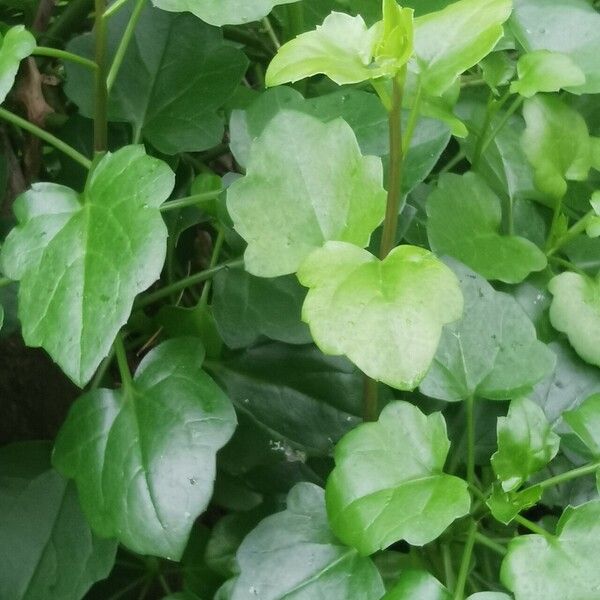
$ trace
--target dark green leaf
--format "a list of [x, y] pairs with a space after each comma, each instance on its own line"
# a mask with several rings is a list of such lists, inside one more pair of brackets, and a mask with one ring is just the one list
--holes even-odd
[[76, 480], [83, 508], [94, 528], [101, 534], [114, 536], [134, 551], [177, 559], [181, 557], [194, 520], [206, 507], [212, 494], [216, 453], [230, 438], [235, 428], [235, 415], [229, 399], [201, 368], [203, 350], [201, 344], [192, 338], [181, 338], [166, 342], [151, 352], [141, 363], [133, 383], [119, 391], [95, 390], [81, 397], [72, 408], [56, 442], [54, 463], [61, 472]]

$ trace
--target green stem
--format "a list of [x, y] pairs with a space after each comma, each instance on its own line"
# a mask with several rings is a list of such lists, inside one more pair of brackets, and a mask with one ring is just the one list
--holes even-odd
[[94, 377], [90, 385], [90, 390], [97, 389], [100, 385], [114, 357], [115, 351], [114, 344], [107, 357], [103, 360]]
[[524, 102], [524, 97], [518, 96], [513, 102], [491, 133], [485, 137], [480, 150], [479, 157], [485, 152], [490, 144], [504, 127]]
[[474, 396], [471, 395], [466, 401], [467, 438], [467, 479], [468, 483], [471, 488], [475, 487], [475, 434], [474, 411]]
[[448, 543], [443, 543], [441, 546], [445, 577], [445, 581], [447, 589], [454, 589], [455, 584], [456, 580], [456, 575], [452, 563], [452, 556], [450, 551], [450, 547]]
[[480, 544], [486, 547], [501, 556], [505, 556], [507, 553], [507, 549], [485, 535], [479, 532], [475, 532], [475, 542]]
[[110, 18], [126, 5], [129, 0], [117, 0], [109, 7], [108, 7], [104, 13], [104, 18]]
[[534, 488], [539, 488], [544, 489], [562, 484], [577, 478], [593, 474], [600, 469], [600, 461], [599, 461], [570, 470], [542, 481], [523, 490], [524, 495], [528, 491]]
[[126, 388], [131, 388], [133, 385], [133, 379], [129, 367], [123, 338], [120, 331], [113, 344], [123, 387]]
[[174, 210], [196, 205], [215, 200], [221, 193], [221, 191], [207, 192], [186, 197], [170, 201], [164, 204], [160, 208], [161, 212], [168, 212]]
[[262, 23], [273, 45], [276, 52], [281, 48], [281, 44], [273, 28], [270, 20], [267, 16], [262, 19]]
[[138, 22], [147, 0], [137, 0], [116, 52], [106, 80], [107, 88], [109, 92], [114, 84], [128, 48], [135, 31]]
[[561, 266], [566, 269], [584, 276], [588, 274], [582, 269], [581, 269], [569, 261], [555, 256], [548, 256], [549, 261]]
[[89, 170], [91, 166], [91, 161], [69, 145], [46, 131], [24, 119], [0, 107], [0, 118], [32, 134], [53, 146], [87, 169]]
[[161, 289], [140, 299], [135, 305], [136, 309], [144, 308], [172, 294], [177, 293], [187, 288], [204, 282], [210, 279], [223, 269], [241, 267], [244, 263], [243, 259], [235, 259], [185, 278]]
[[472, 556], [477, 530], [477, 523], [472, 519], [469, 529], [464, 549], [459, 572], [453, 598], [455, 600], [464, 600], [464, 596], [465, 588], [470, 569]]
[[585, 231], [590, 221], [596, 214], [594, 210], [591, 210], [578, 221], [562, 236], [555, 241], [553, 245], [548, 251], [547, 255], [551, 256], [574, 239]]
[[[216, 267], [225, 238], [223, 227], [219, 229], [209, 265], [209, 270]], [[203, 308], [207, 305], [211, 287], [212, 287], [212, 280], [208, 280], [203, 287], [199, 303]]]
[[538, 525], [518, 514], [513, 520], [521, 525], [535, 534], [540, 535], [546, 538], [553, 538], [552, 534]]
[[96, 153], [102, 153], [106, 151], [107, 147], [108, 115], [108, 92], [106, 72], [107, 66], [107, 32], [106, 21], [103, 17], [106, 6], [106, 0], [95, 0], [95, 60], [97, 67], [96, 74], [95, 97], [94, 128], [94, 149]]
[[403, 154], [407, 155], [410, 145], [420, 114], [420, 108], [422, 97], [422, 86], [421, 79], [419, 78], [414, 98], [413, 105], [407, 125], [403, 141]]
[[397, 224], [400, 210], [403, 175], [403, 166], [404, 160], [401, 115], [403, 91], [402, 75], [393, 79], [392, 103], [389, 115], [390, 157], [388, 192], [386, 213], [383, 228], [380, 250], [380, 259], [383, 260], [396, 245]]
[[79, 64], [85, 67], [93, 70], [97, 70], [97, 64], [93, 61], [73, 53], [66, 51], [47, 47], [39, 46], [33, 51], [33, 55], [37, 56], [53, 58], [68, 61]]

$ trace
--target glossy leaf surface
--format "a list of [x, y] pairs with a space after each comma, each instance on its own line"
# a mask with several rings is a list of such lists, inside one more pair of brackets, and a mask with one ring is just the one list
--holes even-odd
[[370, 559], [361, 557], [357, 551], [340, 543], [329, 528], [322, 489], [312, 484], [300, 483], [291, 490], [288, 496], [286, 510], [265, 519], [246, 537], [237, 554], [237, 558], [241, 572], [233, 587], [231, 600], [281, 600], [288, 598], [298, 600], [308, 600], [325, 596], [343, 600], [378, 600], [385, 591], [379, 574]]
[[236, 418], [232, 405], [224, 393], [201, 368], [204, 348], [194, 338], [180, 338], [165, 342], [150, 353], [141, 363], [131, 384], [118, 391], [102, 389], [91, 391], [80, 398], [72, 408], [56, 442], [54, 464], [65, 475], [75, 479], [84, 511], [96, 531], [105, 536], [113, 536], [135, 552], [155, 555], [177, 560], [181, 557], [194, 520], [206, 507], [212, 495], [217, 451], [229, 440], [235, 428]]
[[458, 276], [465, 301], [463, 319], [444, 328], [441, 341], [431, 368], [420, 387], [421, 391], [429, 396], [448, 401], [457, 401], [473, 396], [497, 400], [507, 400], [530, 391], [536, 383], [552, 373], [555, 363], [555, 356], [544, 344], [537, 340], [535, 328], [519, 304], [507, 294], [494, 290], [486, 281], [458, 263], [452, 262], [452, 266]]
[[5, 34], [0, 34], [0, 103], [4, 102], [5, 98], [12, 87], [21, 61], [32, 53], [36, 46], [35, 38], [21, 25], [10, 28]]
[[228, 190], [227, 205], [237, 231], [249, 243], [245, 255], [245, 267], [251, 274], [266, 277], [274, 277], [296, 272], [302, 262], [314, 249], [319, 248], [328, 240], [346, 241], [363, 247], [368, 244], [371, 233], [383, 219], [386, 195], [382, 185], [382, 166], [379, 158], [362, 156], [352, 129], [342, 119], [325, 124], [314, 118], [297, 112], [283, 111], [275, 117], [252, 147], [252, 155], [245, 177], [235, 182]]
[[326, 491], [327, 509], [332, 529], [341, 540], [356, 548], [364, 555], [383, 549], [400, 540], [405, 540], [412, 545], [423, 545], [435, 539], [455, 520], [468, 512], [471, 503], [466, 482], [456, 477], [444, 474], [442, 470], [450, 447], [443, 416], [439, 412], [426, 416], [417, 407], [405, 402], [394, 402], [385, 407], [376, 423], [363, 424], [348, 434], [338, 443], [335, 453], [336, 466], [328, 479]]
[[[323, 352], [334, 355], [344, 354], [367, 375], [398, 389], [414, 389], [424, 376], [431, 363], [439, 342], [443, 325], [459, 318], [462, 311], [463, 299], [453, 272], [428, 251], [412, 246], [401, 246], [393, 250], [382, 262], [366, 251], [346, 243], [331, 242], [312, 254], [303, 264], [298, 274], [300, 282], [310, 288], [303, 309], [303, 319], [308, 323], [315, 341]], [[381, 343], [385, 343], [387, 350], [384, 355], [380, 351]]]
[[8, 236], [1, 255], [1, 268], [10, 278], [20, 281], [19, 312], [24, 339], [29, 346], [42, 346], [73, 381], [81, 387], [87, 383], [102, 360], [106, 356], [117, 333], [129, 316], [135, 296], [149, 287], [160, 275], [166, 252], [167, 232], [158, 208], [169, 196], [174, 184], [174, 174], [166, 164], [145, 154], [142, 146], [127, 146], [113, 154], [107, 154], [94, 169], [82, 195], [66, 187], [49, 183], [36, 184], [16, 201], [14, 208], [19, 224]]

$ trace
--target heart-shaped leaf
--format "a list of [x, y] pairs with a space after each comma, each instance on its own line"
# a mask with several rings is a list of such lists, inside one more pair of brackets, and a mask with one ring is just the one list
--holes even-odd
[[29, 346], [42, 346], [75, 383], [82, 387], [91, 378], [102, 359], [106, 356], [117, 333], [129, 316], [135, 296], [150, 286], [160, 274], [165, 259], [167, 232], [158, 208], [169, 197], [174, 185], [174, 174], [164, 162], [146, 155], [142, 146], [126, 146], [114, 154], [107, 154], [92, 171], [83, 195], [57, 184], [39, 183], [16, 200], [14, 208], [19, 224], [7, 238], [0, 257], [1, 268], [11, 279], [20, 281], [19, 298], [19, 315], [24, 339]]
[[554, 327], [567, 335], [571, 344], [580, 356], [589, 363], [600, 367], [600, 274], [594, 279], [578, 273], [566, 272], [553, 278], [550, 282], [548, 288], [554, 296], [550, 311], [550, 319]]
[[378, 422], [363, 424], [346, 435], [336, 446], [335, 456], [336, 466], [328, 480], [326, 490], [327, 509], [332, 529], [341, 540], [358, 549], [361, 554], [368, 555], [385, 548], [400, 540], [405, 540], [412, 545], [424, 545], [435, 539], [455, 520], [469, 512], [470, 500], [466, 482], [442, 471], [450, 446], [446, 431], [446, 424], [441, 412], [426, 416], [416, 407], [406, 402], [392, 402], [383, 409]]
[[445, 174], [440, 177], [437, 187], [429, 197], [427, 203], [428, 224], [427, 231], [432, 250], [441, 255], [445, 254], [455, 257], [487, 279], [494, 279], [509, 283], [517, 283], [526, 278], [529, 273], [546, 268], [547, 260], [544, 254], [535, 244], [523, 237], [501, 234], [502, 213], [500, 200], [488, 186], [484, 179], [472, 171], [463, 175]]
[[568, 55], [544, 50], [526, 54], [520, 58], [517, 65], [519, 80], [511, 84], [510, 92], [518, 93], [525, 97], [529, 98], [540, 92], [557, 92], [561, 89], [584, 84], [586, 79], [583, 72]]
[[538, 95], [525, 101], [523, 113], [526, 123], [526, 127], [522, 140], [522, 144], [526, 155], [535, 170], [535, 183], [539, 190], [554, 200], [562, 198], [567, 190], [567, 181], [585, 181], [592, 166], [597, 162], [594, 156], [594, 148], [586, 122], [578, 112], [553, 95]]
[[273, 7], [298, 1], [299, 0], [152, 0], [154, 5], [164, 10], [176, 12], [182, 12], [189, 11], [204, 21], [213, 25], [220, 26], [230, 24], [242, 24], [261, 19], [270, 13]]
[[253, 146], [246, 176], [235, 182], [228, 190], [227, 205], [237, 231], [249, 243], [245, 255], [245, 266], [250, 273], [264, 277], [274, 277], [296, 272], [302, 262], [314, 249], [319, 248], [328, 240], [346, 241], [363, 247], [368, 244], [371, 233], [384, 218], [386, 196], [382, 183], [383, 173], [380, 159], [361, 155], [355, 136], [349, 125], [340, 119], [327, 124], [307, 115], [292, 111], [281, 111], [269, 124]]
[[476, 64], [492, 51], [503, 34], [503, 23], [509, 18], [512, 8], [512, 0], [460, 0], [451, 4], [442, 10], [419, 17], [415, 21], [414, 45], [416, 58], [415, 67], [420, 74], [422, 84], [429, 94], [441, 96], [454, 82], [458, 76]]
[[497, 428], [498, 449], [491, 459], [492, 466], [502, 485], [503, 490], [507, 492], [515, 490], [531, 476], [549, 463], [558, 454], [560, 439], [552, 430], [541, 408], [533, 402], [525, 398], [517, 398], [511, 402], [507, 417], [499, 417]]
[[229, 440], [235, 428], [236, 418], [232, 405], [223, 392], [200, 367], [204, 354], [201, 343], [192, 338], [180, 338], [167, 341], [152, 351], [141, 363], [132, 384], [127, 384], [119, 391], [100, 389], [85, 394], [73, 406], [56, 442], [54, 464], [65, 475], [75, 479], [84, 511], [94, 529], [102, 535], [116, 537], [126, 546], [138, 553], [162, 556], [176, 560], [181, 557], [194, 520], [206, 507], [211, 497], [215, 475], [216, 452]]
[[463, 319], [444, 328], [440, 344], [430, 370], [420, 387], [421, 392], [431, 397], [449, 401], [459, 401], [473, 396], [495, 400], [507, 400], [530, 391], [535, 384], [553, 372], [556, 360], [554, 354], [544, 344], [537, 340], [535, 327], [515, 299], [504, 293], [495, 291], [485, 280], [458, 263], [450, 262], [459, 280], [465, 301]]
[[587, 447], [594, 458], [600, 458], [600, 394], [595, 394], [583, 402], [580, 406], [573, 410], [564, 413], [563, 417], [569, 426]]
[[510, 28], [520, 45], [528, 52], [547, 50], [566, 54], [586, 76], [582, 84], [570, 86], [567, 90], [579, 94], [592, 94], [600, 92], [600, 66], [597, 59], [600, 49], [600, 16], [595, 8], [584, 0], [514, 0], [514, 9], [510, 24]]
[[385, 591], [379, 573], [369, 558], [360, 557], [356, 551], [340, 543], [332, 533], [328, 525], [322, 489], [310, 483], [299, 483], [288, 494], [286, 510], [266, 518], [244, 539], [237, 553], [237, 559], [241, 573], [233, 586], [231, 600], [253, 600], [260, 598], [279, 600], [286, 598], [308, 599], [313, 598], [333, 598], [341, 600], [379, 600]]
[[600, 535], [600, 501], [593, 501], [575, 508], [569, 507], [564, 512], [557, 526], [556, 536], [527, 535], [514, 538], [509, 545], [508, 553], [502, 565], [501, 578], [504, 585], [515, 594], [515, 600], [531, 600], [535, 598], [543, 598], [547, 600], [597, 600], [600, 587], [600, 554], [598, 550], [598, 539]]
[[114, 540], [102, 539], [93, 534], [78, 503], [76, 488], [52, 469], [50, 464], [51, 444], [44, 442], [29, 442], [5, 446], [0, 451], [0, 558], [1, 562], [0, 597], [12, 600], [80, 600], [93, 583], [108, 576], [113, 566], [117, 545]]
[[0, 103], [4, 102], [5, 98], [12, 87], [21, 61], [32, 53], [36, 46], [36, 41], [32, 34], [27, 31], [24, 26], [20, 25], [10, 28], [4, 35], [0, 32]]
[[[224, 41], [222, 31], [205, 24], [190, 14], [174, 15], [151, 7], [149, 2], [139, 20], [110, 93], [109, 116], [111, 120], [131, 123], [138, 138], [143, 137], [164, 154], [206, 150], [219, 144], [223, 138], [224, 120], [218, 111], [234, 93], [247, 68], [247, 60], [242, 52]], [[93, 73], [76, 64], [66, 64], [67, 80], [65, 92], [78, 106], [83, 116], [94, 117]], [[108, 20], [108, 53], [110, 59], [115, 55], [130, 19], [129, 4]], [[84, 34], [70, 42], [68, 49], [80, 55], [93, 56], [94, 34]]]
[[428, 251], [412, 246], [401, 246], [394, 249], [382, 262], [368, 252], [350, 244], [339, 242], [329, 242], [322, 248], [312, 253], [298, 272], [299, 282], [310, 288], [303, 307], [303, 319], [309, 324], [314, 340], [323, 352], [334, 355], [345, 355], [366, 374], [395, 388], [407, 390], [414, 389], [425, 375], [436, 352], [443, 326], [459, 318], [462, 312], [463, 302], [457, 280], [451, 270]]

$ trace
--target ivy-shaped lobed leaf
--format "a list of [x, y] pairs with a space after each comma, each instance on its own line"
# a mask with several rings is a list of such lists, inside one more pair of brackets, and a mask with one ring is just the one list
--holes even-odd
[[7, 237], [0, 256], [1, 270], [12, 279], [20, 281], [19, 296], [19, 315], [24, 339], [29, 346], [43, 347], [75, 383], [81, 387], [89, 381], [102, 360], [108, 353], [118, 331], [128, 318], [136, 295], [148, 288], [159, 276], [165, 259], [167, 231], [158, 209], [171, 193], [174, 185], [174, 173], [160, 160], [147, 156], [142, 146], [127, 146], [114, 153], [105, 155], [95, 167], [81, 195], [66, 187], [49, 183], [38, 183], [16, 200], [14, 208], [19, 224]]
[[332, 529], [341, 540], [358, 549], [362, 555], [368, 555], [385, 548], [400, 540], [405, 540], [412, 545], [424, 545], [437, 538], [456, 519], [467, 514], [471, 505], [466, 482], [459, 478], [443, 473], [443, 468], [450, 446], [446, 431], [446, 423], [440, 412], [426, 416], [416, 407], [406, 402], [392, 402], [385, 407], [376, 423], [363, 424], [345, 436], [336, 446], [335, 457], [336, 465], [328, 480], [326, 490], [327, 509]]
[[313, 117], [293, 111], [281, 111], [269, 124], [253, 146], [246, 176], [235, 182], [228, 190], [227, 205], [237, 231], [248, 243], [245, 255], [245, 267], [252, 274], [264, 277], [274, 277], [296, 272], [306, 257], [329, 240], [338, 240], [364, 247], [369, 243], [370, 235], [383, 219], [385, 208], [385, 192], [382, 186], [383, 172], [380, 159], [361, 155], [353, 130], [341, 119], [325, 124]]
[[[462, 315], [463, 300], [457, 280], [452, 271], [429, 251], [412, 246], [401, 246], [394, 249], [382, 262], [364, 249], [342, 242], [329, 242], [322, 248], [312, 253], [300, 268], [298, 275], [300, 282], [309, 288], [302, 312], [303, 318], [308, 324], [316, 344], [326, 354], [345, 355], [366, 374], [397, 389], [413, 390], [424, 377], [434, 357], [444, 325], [458, 319]], [[382, 343], [386, 348], [386, 353], [381, 353]]]
[[94, 529], [103, 536], [115, 537], [133, 551], [178, 560], [183, 553], [194, 519], [205, 510], [212, 495], [216, 464], [216, 453], [230, 438], [236, 426], [235, 412], [227, 396], [201, 368], [204, 352], [201, 342], [193, 338], [178, 338], [166, 342], [156, 348], [142, 361], [133, 380], [118, 391], [103, 389], [88, 392], [75, 403], [57, 438], [53, 461], [56, 468], [66, 476], [75, 479], [84, 511]]

